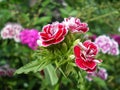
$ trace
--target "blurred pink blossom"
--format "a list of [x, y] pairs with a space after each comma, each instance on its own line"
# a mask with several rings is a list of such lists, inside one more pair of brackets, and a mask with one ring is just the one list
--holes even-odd
[[112, 38], [117, 42], [118, 42], [119, 46], [120, 44], [120, 35], [118, 35], [114, 34], [116, 35], [111, 35]]
[[106, 53], [110, 50], [111, 44], [112, 46], [111, 40], [108, 36], [104, 35], [102, 35], [98, 37], [95, 39], [95, 44], [98, 45], [99, 49], [104, 53]]
[[97, 76], [104, 80], [106, 80], [108, 76], [108, 75], [105, 68], [99, 68], [99, 70], [97, 74]]
[[12, 77], [16, 69], [8, 67], [10, 66], [6, 64], [7, 65], [1, 66], [0, 67], [0, 77], [6, 76], [11, 77]]
[[101, 52], [106, 53], [113, 55], [118, 55], [119, 53], [119, 49], [118, 44], [115, 40], [111, 39], [109, 38], [111, 37], [104, 35], [102, 35], [98, 37], [95, 39], [95, 44], [99, 47], [99, 51], [103, 51]]
[[108, 76], [108, 74], [105, 68], [100, 68], [99, 66], [98, 71], [95, 71], [91, 73], [87, 73], [86, 78], [88, 81], [92, 81], [93, 79], [93, 77], [98, 77], [102, 79], [102, 80], [106, 80]]
[[94, 79], [92, 78], [97, 76], [97, 72], [95, 71], [91, 73], [87, 73], [86, 77], [85, 77], [88, 81], [92, 81]]
[[108, 53], [112, 55], [118, 55], [119, 53], [118, 44], [115, 40], [111, 40], [112, 44], [112, 45]]
[[3, 29], [1, 31], [1, 37], [4, 39], [13, 39], [17, 42], [20, 42], [20, 38], [19, 35], [21, 30], [22, 32], [22, 28], [23, 29], [21, 25], [16, 23], [7, 23]]
[[24, 30], [20, 32], [20, 39], [22, 43], [22, 44], [26, 44], [31, 48], [34, 50], [36, 49], [38, 45], [37, 44], [38, 35], [38, 31], [34, 29], [28, 30], [30, 29], [24, 29]]

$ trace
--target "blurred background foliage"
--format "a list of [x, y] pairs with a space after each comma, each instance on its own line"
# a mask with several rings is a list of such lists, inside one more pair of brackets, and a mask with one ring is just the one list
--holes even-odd
[[[60, 21], [60, 22], [65, 18], [72, 16], [80, 18], [82, 22], [87, 22], [90, 29], [88, 33], [90, 35], [96, 34], [97, 35], [106, 34], [110, 35], [111, 34], [120, 34], [118, 30], [119, 27], [120, 29], [120, 1], [118, 0], [0, 0], [0, 30], [3, 28], [6, 23], [11, 22], [15, 22], [19, 23], [25, 28], [34, 28], [40, 31], [41, 31], [42, 27], [45, 25], [54, 21]], [[77, 90], [77, 86], [75, 86], [76, 82], [65, 78], [65, 77], [61, 78], [60, 84], [55, 85], [54, 87], [45, 82], [45, 80], [41, 77], [43, 76], [39, 76], [40, 72], [34, 74], [33, 73], [26, 75], [23, 74], [12, 77], [0, 77], [0, 89], [3, 90], [40, 90], [59, 90], [57, 89], [64, 90]], [[3, 40], [0, 36], [0, 64], [1, 66], [7, 64], [9, 64], [11, 68], [16, 68], [16, 69], [24, 65], [30, 61], [32, 57], [32, 53], [35, 52], [31, 50], [26, 46], [24, 46], [11, 40]], [[105, 66], [103, 63], [103, 65], [108, 71], [109, 75], [108, 79], [105, 83], [105, 84], [100, 80], [95, 80], [97, 81], [91, 83], [86, 81], [86, 90], [116, 90], [120, 90], [120, 68], [120, 64], [119, 59], [120, 61], [120, 56], [117, 57], [104, 55], [102, 57], [104, 60]], [[69, 77], [73, 78], [75, 77], [71, 76]], [[100, 82], [102, 83], [97, 83]], [[108, 88], [103, 88], [106, 87]]]

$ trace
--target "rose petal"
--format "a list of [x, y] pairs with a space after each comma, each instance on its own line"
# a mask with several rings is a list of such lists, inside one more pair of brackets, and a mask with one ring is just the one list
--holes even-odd
[[92, 69], [87, 69], [87, 71], [86, 69], [87, 73], [91, 73], [95, 71], [97, 68], [97, 66]]
[[96, 65], [96, 63], [92, 61], [84, 61], [83, 64], [85, 66], [89, 69], [94, 69]]
[[85, 66], [84, 64], [83, 66], [84, 61], [81, 59], [75, 59], [75, 62], [78, 67], [84, 70], [88, 70], [87, 69]]
[[63, 30], [61, 29], [59, 29], [57, 33], [56, 33], [54, 38], [57, 39], [61, 37], [63, 33]]
[[57, 39], [53, 42], [53, 44], [57, 44], [64, 40], [64, 37], [61, 37]]
[[49, 35], [43, 32], [40, 32], [40, 35], [43, 40], [47, 40], [47, 39], [51, 37], [47, 36]]
[[78, 57], [79, 59], [81, 51], [79, 46], [77, 44], [74, 48], [74, 53], [77, 59]]

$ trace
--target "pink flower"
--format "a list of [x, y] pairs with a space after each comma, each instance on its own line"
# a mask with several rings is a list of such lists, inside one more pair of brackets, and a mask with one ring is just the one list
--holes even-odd
[[87, 73], [86, 79], [89, 81], [92, 81], [93, 79], [93, 77], [98, 77], [102, 79], [102, 80], [106, 80], [108, 76], [106, 69], [102, 68], [98, 68], [98, 70], [91, 73]]
[[111, 35], [111, 36], [114, 40], [118, 42], [119, 46], [120, 44], [120, 35]]
[[104, 53], [106, 53], [110, 50], [111, 46], [112, 45], [111, 40], [108, 36], [102, 35], [98, 37], [95, 39], [95, 44], [98, 45], [99, 49]]
[[119, 49], [118, 44], [115, 40], [111, 40], [112, 44], [112, 45], [108, 53], [112, 55], [118, 55], [119, 53]]
[[23, 30], [20, 34], [20, 39], [22, 43], [22, 44], [26, 44], [31, 48], [34, 50], [36, 49], [38, 45], [37, 46], [38, 35], [38, 31], [34, 29], [28, 30], [30, 29], [27, 29]]
[[88, 26], [87, 23], [82, 23], [80, 20], [80, 19], [72, 17], [68, 17], [70, 18], [65, 18], [63, 23], [64, 23], [67, 28], [72, 32], [75, 33], [73, 32], [77, 32], [84, 33], [86, 32], [90, 29], [86, 26]]
[[99, 72], [98, 70], [97, 76], [104, 80], [106, 80], [108, 75], [106, 71], [107, 70], [103, 68], [99, 68]]
[[21, 25], [16, 23], [8, 23], [8, 25], [7, 23], [3, 29], [2, 29], [1, 33], [1, 37], [4, 39], [13, 39], [17, 42], [20, 42], [20, 38], [19, 35], [21, 30], [22, 32], [22, 28], [23, 29]]
[[9, 38], [8, 31], [4, 30], [2, 30], [1, 33], [1, 37], [4, 39], [8, 39]]
[[117, 46], [119, 46], [117, 42], [115, 40], [111, 39], [107, 36], [103, 35], [100, 36], [95, 39], [95, 44], [98, 45], [99, 49], [104, 53], [107, 53], [113, 55], [118, 55], [119, 53], [119, 47]]
[[92, 81], [94, 76], [95, 78], [97, 76], [97, 72], [95, 71], [91, 73], [87, 73], [86, 79], [89, 81]]
[[98, 50], [97, 46], [92, 42], [90, 41], [86, 41], [82, 44], [83, 43], [79, 43], [79, 45], [76, 45], [74, 48], [74, 52], [76, 59], [75, 57], [75, 62], [78, 67], [82, 69], [87, 71], [88, 72], [92, 72], [96, 70], [97, 63], [100, 63], [100, 61], [95, 59], [94, 57], [95, 57], [96, 54], [97, 56]]
[[15, 69], [14, 68], [10, 68], [9, 65], [3, 65], [5, 66], [0, 66], [0, 77], [5, 76], [12, 77], [15, 71]]
[[[48, 46], [49, 46], [53, 44], [57, 44], [63, 41], [65, 37], [65, 35], [66, 35], [68, 31], [64, 25], [64, 24], [56, 22], [55, 23], [49, 24], [43, 27], [42, 32], [39, 33], [39, 39], [41, 42], [41, 46], [47, 47]], [[39, 42], [38, 45], [40, 45]]]

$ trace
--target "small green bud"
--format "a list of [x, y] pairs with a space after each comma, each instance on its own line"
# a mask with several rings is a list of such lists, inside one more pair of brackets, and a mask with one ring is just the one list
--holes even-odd
[[80, 41], [80, 39], [78, 39], [74, 41], [73, 44], [73, 45], [77, 45]]
[[64, 41], [62, 44], [62, 52], [65, 53], [66, 53], [68, 48], [66, 43]]
[[72, 60], [76, 57], [73, 55], [68, 56], [71, 58], [69, 59], [73, 59]]

